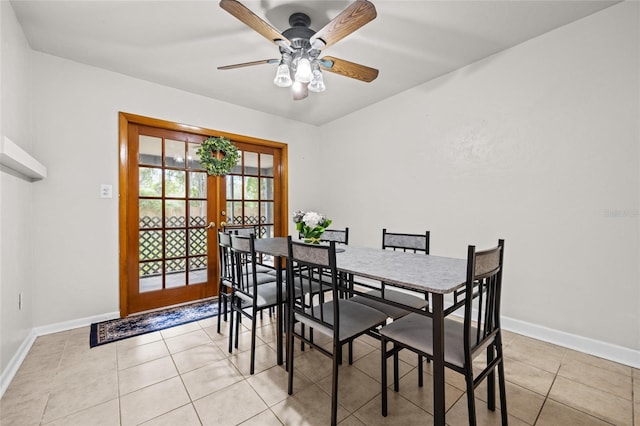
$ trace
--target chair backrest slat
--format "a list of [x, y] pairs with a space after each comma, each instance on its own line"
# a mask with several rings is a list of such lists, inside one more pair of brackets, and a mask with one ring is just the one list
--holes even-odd
[[332, 229], [326, 229], [320, 237], [320, 241], [325, 242], [329, 242], [333, 241], [337, 243], [348, 245], [349, 237], [349, 229], [347, 226], [344, 230]]
[[398, 251], [429, 254], [430, 238], [430, 233], [428, 230], [423, 234], [394, 233], [388, 232], [385, 227], [382, 234], [382, 248]]
[[223, 231], [226, 233], [231, 234], [248, 236], [254, 234], [257, 238], [261, 238], [260, 231], [260, 225], [249, 225], [228, 225], [224, 226]]

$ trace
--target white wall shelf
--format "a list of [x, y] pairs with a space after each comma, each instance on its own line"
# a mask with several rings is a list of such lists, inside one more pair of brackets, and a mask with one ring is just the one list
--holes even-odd
[[47, 168], [33, 157], [5, 136], [0, 147], [0, 164], [26, 177], [32, 181], [43, 179], [47, 177]]

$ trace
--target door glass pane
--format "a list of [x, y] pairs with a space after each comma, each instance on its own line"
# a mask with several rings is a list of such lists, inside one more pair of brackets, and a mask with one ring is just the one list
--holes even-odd
[[242, 201], [227, 201], [227, 211], [226, 209], [227, 217], [227, 222], [230, 224], [243, 224]]
[[166, 200], [165, 205], [165, 226], [169, 228], [186, 227], [186, 202], [183, 200]]
[[244, 180], [245, 185], [244, 186], [245, 191], [244, 192], [244, 198], [248, 200], [255, 200], [259, 199], [258, 194], [259, 196], [259, 186], [258, 188], [259, 180], [257, 177], [245, 177]]
[[262, 238], [270, 238], [274, 237], [274, 227], [271, 225], [267, 225], [269, 226], [261, 226]]
[[158, 199], [139, 199], [139, 226], [141, 229], [148, 228], [160, 228], [162, 225], [162, 200]]
[[158, 290], [162, 290], [162, 272], [163, 262], [159, 261], [153, 262], [140, 262], [139, 266], [139, 289], [140, 293]]
[[241, 155], [239, 156], [236, 164], [231, 171], [231, 174], [242, 174], [242, 152], [240, 152]]
[[162, 140], [161, 138], [143, 135], [139, 135], [139, 154], [138, 163], [148, 165], [161, 165], [162, 153]]
[[189, 198], [207, 198], [207, 174], [200, 172], [189, 172]]
[[162, 194], [162, 169], [157, 168], [139, 167], [139, 196], [155, 196], [160, 197]]
[[189, 227], [206, 226], [207, 224], [207, 218], [206, 214], [207, 202], [200, 200], [190, 200], [189, 203]]
[[273, 193], [274, 195], [273, 178], [260, 178], [260, 198], [264, 200], [272, 200], [274, 197]]
[[198, 229], [193, 229], [189, 230], [189, 255], [192, 256], [202, 255], [206, 254], [206, 249], [207, 237], [206, 232], [208, 231], [203, 228]]
[[170, 167], [185, 168], [185, 142], [167, 139], [165, 142], [165, 166]]
[[228, 175], [226, 178], [226, 195], [227, 199], [242, 199], [242, 176]]
[[186, 185], [185, 178], [186, 174], [185, 171], [173, 170], [165, 169], [165, 197], [185, 197], [185, 191]]
[[258, 175], [258, 153], [244, 151], [244, 174], [249, 175]]
[[273, 163], [274, 162], [273, 155], [261, 153], [260, 156], [260, 175], [262, 176], [273, 177], [274, 168]]
[[165, 233], [165, 240], [166, 246], [165, 253], [165, 257], [172, 258], [184, 256], [186, 255], [186, 230], [166, 230]]
[[163, 246], [162, 235], [162, 231], [140, 231], [139, 236], [139, 259], [142, 260], [161, 259]]
[[166, 260], [165, 265], [166, 265], [165, 272], [165, 288], [174, 288], [184, 286], [186, 285], [186, 277], [185, 258], [179, 259], [170, 259]]
[[262, 202], [261, 205], [261, 223], [274, 223], [274, 202]]
[[187, 143], [187, 165], [188, 169], [193, 170], [204, 170], [200, 163], [199, 158], [197, 151], [200, 145], [192, 143]]
[[257, 224], [260, 222], [259, 207], [259, 202], [244, 202], [244, 224]]
[[206, 271], [207, 264], [207, 260], [206, 256], [201, 256], [199, 257], [191, 257], [189, 260], [189, 273], [188, 280], [189, 284], [199, 283], [207, 281], [207, 269]]

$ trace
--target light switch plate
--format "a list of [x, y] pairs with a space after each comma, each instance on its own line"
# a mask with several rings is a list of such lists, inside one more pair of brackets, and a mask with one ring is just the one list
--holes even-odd
[[106, 184], [101, 184], [100, 189], [100, 197], [103, 198], [112, 198], [113, 196], [113, 189], [112, 185]]

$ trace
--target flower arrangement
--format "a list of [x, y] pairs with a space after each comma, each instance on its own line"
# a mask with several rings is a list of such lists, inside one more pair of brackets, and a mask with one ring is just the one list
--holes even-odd
[[228, 174], [237, 163], [240, 154], [235, 146], [230, 140], [224, 137], [210, 137], [203, 141], [197, 151], [200, 158], [200, 163], [207, 171], [208, 175], [222, 176]]
[[299, 210], [294, 213], [293, 220], [296, 224], [296, 229], [298, 230], [299, 234], [303, 236], [306, 243], [319, 244], [320, 240], [320, 237], [328, 226], [333, 222], [323, 214], [315, 212], [306, 212]]

